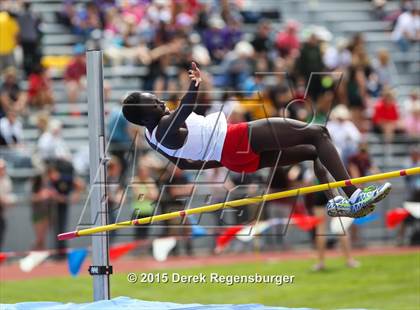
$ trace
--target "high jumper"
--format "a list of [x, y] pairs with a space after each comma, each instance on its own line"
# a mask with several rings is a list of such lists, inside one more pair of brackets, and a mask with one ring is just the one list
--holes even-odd
[[[329, 173], [336, 180], [351, 179], [333, 143], [326, 127], [280, 117], [273, 117], [234, 124], [228, 124], [224, 114], [216, 112], [205, 116], [198, 115], [194, 111], [196, 104], [199, 86], [202, 80], [198, 66], [193, 61], [189, 73], [191, 83], [187, 93], [176, 110], [170, 111], [164, 102], [151, 93], [139, 92], [132, 92], [124, 99], [122, 111], [125, 117], [129, 122], [145, 127], [145, 137], [150, 146], [168, 159], [181, 169], [190, 169], [195, 170], [225, 167], [233, 171], [251, 173], [263, 168], [295, 164], [307, 160], [313, 161], [315, 174], [321, 183], [329, 183]], [[329, 200], [327, 204], [327, 214], [333, 217], [342, 216], [355, 218], [365, 216], [374, 210], [374, 204], [384, 198], [391, 191], [391, 183], [386, 183], [379, 186], [371, 186], [361, 189], [353, 185], [343, 188], [348, 198], [336, 194], [330, 189], [325, 192]]]

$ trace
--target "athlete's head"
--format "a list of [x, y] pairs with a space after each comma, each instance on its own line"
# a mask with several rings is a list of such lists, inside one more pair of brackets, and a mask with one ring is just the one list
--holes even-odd
[[165, 103], [154, 95], [155, 94], [140, 92], [131, 92], [123, 101], [123, 109], [122, 107], [123, 114], [128, 121], [135, 124], [148, 127], [151, 126], [156, 126], [161, 118], [168, 110], [165, 105]]

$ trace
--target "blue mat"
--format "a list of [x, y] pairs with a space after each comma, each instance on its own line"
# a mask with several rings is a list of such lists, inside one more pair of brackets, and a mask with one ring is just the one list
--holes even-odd
[[166, 310], [170, 309], [185, 310], [292, 310], [311, 310], [308, 308], [296, 308], [272, 307], [256, 304], [230, 305], [212, 305], [190, 304], [179, 304], [167, 302], [159, 302], [145, 301], [123, 297], [118, 297], [111, 300], [79, 304], [72, 303], [46, 302], [26, 302], [14, 304], [0, 304], [0, 309], [5, 310], [42, 310], [95, 310], [118, 309]]

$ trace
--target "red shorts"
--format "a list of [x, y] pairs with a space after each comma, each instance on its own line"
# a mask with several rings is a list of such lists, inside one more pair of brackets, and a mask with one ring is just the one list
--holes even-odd
[[249, 138], [249, 130], [248, 123], [243, 122], [236, 124], [228, 124], [227, 131], [223, 147], [221, 158], [221, 164], [230, 170], [241, 173], [244, 172], [248, 173], [258, 171], [260, 160], [260, 156], [251, 149]]

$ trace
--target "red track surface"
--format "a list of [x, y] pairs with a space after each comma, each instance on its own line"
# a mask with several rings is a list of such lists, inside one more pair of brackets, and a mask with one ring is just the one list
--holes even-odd
[[[114, 269], [114, 273], [124, 273], [172, 268], [182, 268], [197, 267], [205, 265], [224, 265], [249, 262], [267, 262], [314, 258], [316, 253], [312, 250], [306, 250], [302, 251], [272, 252], [251, 253], [229, 254], [217, 256], [179, 257], [170, 257], [166, 262], [158, 262], [151, 258], [146, 257], [137, 259], [132, 257], [122, 258], [112, 263]], [[0, 281], [11, 281], [60, 276], [64, 277], [69, 276], [66, 261], [57, 262], [51, 261], [47, 261], [30, 272], [26, 273], [20, 270], [19, 265], [15, 262], [11, 264], [4, 264], [0, 265]], [[366, 249], [352, 251], [355, 256], [388, 255], [395, 255], [407, 253], [420, 253], [420, 247], [403, 247], [399, 248], [391, 247], [374, 247]], [[327, 253], [329, 257], [337, 257], [342, 254], [338, 251], [331, 251]], [[88, 259], [82, 267], [82, 274], [87, 274], [87, 269], [90, 264]]]

